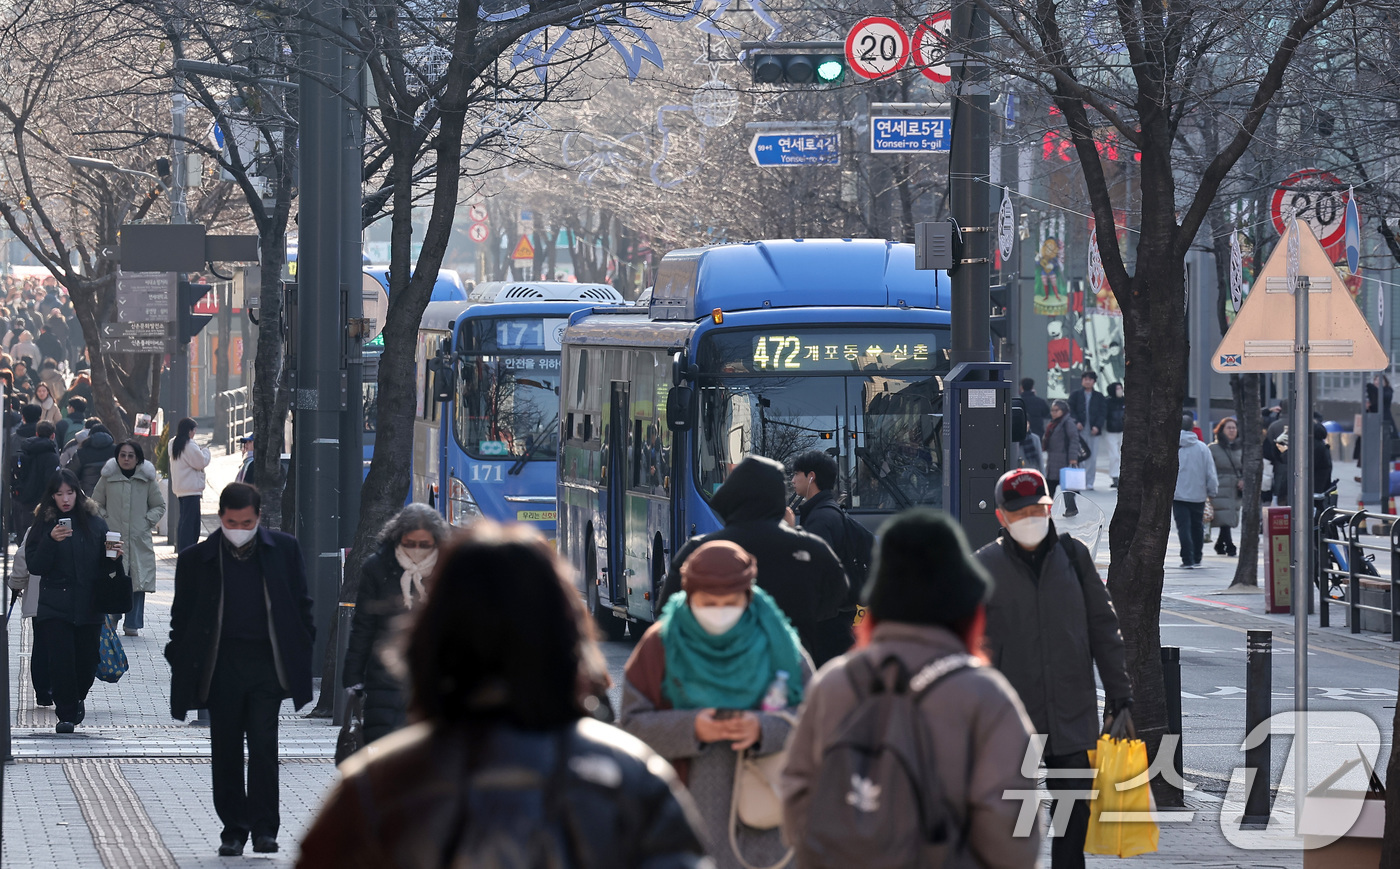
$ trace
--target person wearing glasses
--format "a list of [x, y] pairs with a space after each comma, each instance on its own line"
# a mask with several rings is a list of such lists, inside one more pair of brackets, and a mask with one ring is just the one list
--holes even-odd
[[405, 725], [406, 704], [400, 681], [385, 665], [380, 655], [386, 640], [393, 636], [396, 619], [423, 603], [425, 584], [436, 565], [439, 546], [446, 539], [449, 529], [439, 512], [424, 504], [410, 504], [392, 518], [381, 532], [376, 550], [366, 557], [362, 565], [354, 615], [345, 659], [342, 686], [363, 693], [364, 737], [367, 744]]

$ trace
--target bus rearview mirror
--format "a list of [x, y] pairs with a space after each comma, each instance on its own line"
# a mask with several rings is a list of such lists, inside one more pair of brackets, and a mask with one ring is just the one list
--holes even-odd
[[693, 421], [691, 414], [691, 408], [693, 401], [693, 388], [688, 386], [673, 386], [668, 393], [667, 406], [667, 426], [674, 431], [686, 431], [692, 429]]
[[455, 390], [455, 374], [449, 365], [439, 362], [434, 367], [433, 388], [434, 400], [441, 403], [451, 401]]

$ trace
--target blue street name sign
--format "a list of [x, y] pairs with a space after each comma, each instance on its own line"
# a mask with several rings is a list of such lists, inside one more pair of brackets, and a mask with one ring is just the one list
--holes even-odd
[[786, 132], [755, 135], [749, 149], [750, 155], [756, 165], [763, 167], [776, 167], [822, 165], [840, 165], [839, 133]]
[[951, 151], [951, 124], [949, 117], [870, 116], [871, 153], [934, 153]]

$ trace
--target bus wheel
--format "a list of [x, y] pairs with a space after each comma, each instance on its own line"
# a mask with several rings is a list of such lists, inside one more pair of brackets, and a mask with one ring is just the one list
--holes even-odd
[[623, 640], [627, 625], [626, 621], [614, 615], [611, 610], [602, 604], [599, 585], [596, 553], [590, 543], [586, 556], [586, 570], [585, 579], [588, 608], [600, 632], [605, 639], [612, 641]]

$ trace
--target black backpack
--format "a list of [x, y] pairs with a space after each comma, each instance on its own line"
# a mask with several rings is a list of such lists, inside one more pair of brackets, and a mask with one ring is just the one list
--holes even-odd
[[969, 655], [950, 655], [931, 662], [911, 678], [898, 658], [890, 656], [877, 668], [868, 655], [858, 654], [849, 659], [846, 670], [858, 701], [842, 721], [835, 738], [824, 751], [809, 805], [806, 837], [798, 844], [800, 866], [816, 869], [859, 866], [863, 869], [937, 868], [965, 847], [965, 824], [947, 804], [931, 745], [934, 738], [918, 710], [923, 698], [949, 675], [980, 663]]
[[844, 529], [842, 550], [837, 552], [850, 585], [852, 601], [858, 598], [866, 583], [873, 558], [873, 552], [876, 539], [874, 534], [862, 524], [850, 516], [848, 512], [833, 500], [822, 507], [836, 510], [840, 514]]

